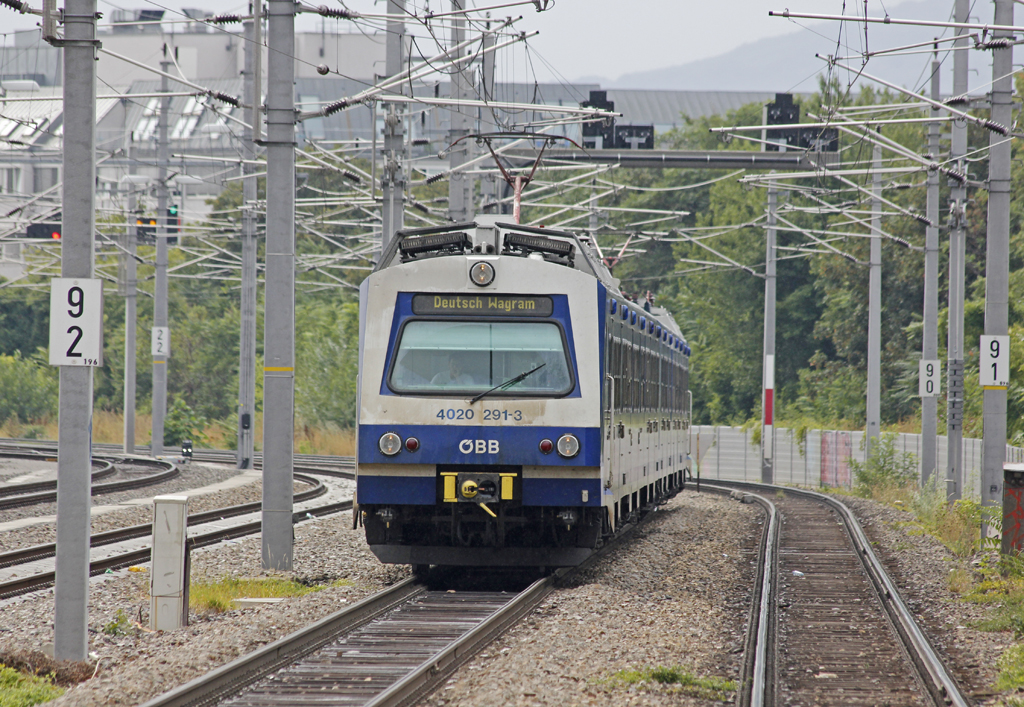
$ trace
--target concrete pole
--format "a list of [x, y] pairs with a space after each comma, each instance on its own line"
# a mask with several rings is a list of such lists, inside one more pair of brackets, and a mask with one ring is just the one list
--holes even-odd
[[[934, 361], [938, 359], [938, 333], [939, 237], [939, 174], [934, 169], [927, 175], [927, 199], [926, 216], [935, 226], [926, 227], [922, 348], [922, 359]], [[937, 418], [938, 400], [937, 395], [922, 397], [921, 420], [922, 442], [921, 448], [922, 484], [927, 484], [937, 468]], [[928, 136], [928, 150], [932, 160], [938, 160], [939, 152], [940, 122], [929, 123]], [[941, 101], [940, 84], [941, 64], [936, 57], [932, 62], [931, 93], [933, 100]], [[938, 109], [932, 108], [932, 117], [938, 117]]]
[[[125, 454], [135, 454], [136, 374], [137, 283], [137, 262], [135, 258], [137, 242], [136, 210], [137, 206], [136, 185], [129, 180], [129, 189], [127, 203], [127, 224], [124, 246], [128, 253], [121, 253], [120, 257], [124, 259], [125, 337], [124, 394], [124, 417], [123, 450]], [[137, 172], [131, 143], [128, 149], [129, 164], [127, 173], [132, 176]]]
[[[158, 160], [156, 253], [153, 327], [168, 327], [168, 253], [166, 219], [168, 200], [167, 175], [169, 158], [168, 139], [168, 122], [170, 107], [170, 97], [162, 97], [158, 122]], [[167, 406], [167, 377], [168, 355], [154, 355], [152, 363], [152, 432], [151, 455], [155, 457], [164, 454], [164, 422]], [[161, 78], [161, 92], [168, 92], [168, 72], [172, 63], [167, 58], [168, 47], [165, 42], [163, 46], [164, 59], [159, 63], [164, 74]], [[168, 346], [172, 344], [169, 337]]]
[[777, 190], [770, 185], [767, 196], [766, 260], [765, 285], [762, 417], [761, 442], [761, 482], [769, 484], [774, 483], [774, 456], [775, 354], [776, 332], [776, 232]]
[[295, 238], [294, 233], [295, 171], [294, 148], [296, 115], [294, 105], [294, 18], [296, 5], [289, 0], [271, 0], [267, 3], [268, 19], [268, 82], [266, 124], [267, 134], [267, 192], [264, 357], [264, 429], [262, 535], [262, 564], [264, 568], [286, 571], [292, 568], [292, 542], [294, 422], [294, 388]]
[[[989, 172], [989, 193], [987, 227], [985, 335], [1006, 335], [1008, 331], [1009, 240], [1011, 192], [1011, 138], [990, 131]], [[981, 479], [982, 506], [999, 506], [1002, 502], [1003, 465], [1006, 457], [1006, 432], [1007, 388], [999, 386], [986, 386], [983, 395], [983, 449]], [[1013, 119], [1012, 95], [1013, 85], [1012, 45], [993, 50], [991, 106], [990, 120], [1009, 127]], [[1013, 0], [995, 0], [995, 23], [1012, 25], [1014, 12]], [[1013, 36], [1010, 32], [996, 31], [995, 38]], [[987, 531], [983, 524], [983, 537]]]
[[[402, 167], [402, 157], [404, 153], [404, 137], [402, 120], [398, 117], [395, 104], [385, 105], [385, 122], [383, 146], [382, 194], [383, 198], [382, 215], [382, 251], [386, 249], [395, 232], [404, 228], [404, 198], [405, 183]], [[405, 23], [399, 18], [405, 14], [405, 0], [388, 0], [388, 15], [386, 43], [385, 71], [389, 77], [399, 73], [403, 70]], [[372, 128], [376, 132], [376, 120]], [[398, 92], [405, 91], [403, 86]]]
[[[251, 468], [254, 454], [256, 351], [257, 277], [257, 247], [255, 202], [257, 198], [257, 177], [248, 175], [243, 181], [242, 226], [242, 254], [240, 308], [239, 381], [237, 445], [236, 465], [240, 469]], [[242, 139], [243, 153], [247, 160], [255, 160], [256, 152], [252, 127], [258, 118], [259, 106], [254, 105], [258, 91], [253, 87], [256, 76], [255, 65], [258, 55], [255, 45], [255, 22], [247, 21], [244, 25], [244, 59], [243, 104], [250, 106]], [[250, 175], [256, 170], [254, 165], [243, 163], [243, 174]]]
[[[93, 372], [90, 366], [61, 366], [59, 388], [58, 463], [54, 637], [54, 657], [60, 660], [86, 660], [88, 650], [88, 613]], [[92, 279], [94, 266], [96, 101], [96, 0], [66, 0], [64, 16], [63, 85], [64, 110], [61, 275], [65, 278]]]
[[866, 432], [865, 441], [865, 450], [866, 458], [870, 458], [874, 441], [880, 435], [880, 367], [881, 345], [881, 184], [881, 147], [876, 144], [873, 149], [872, 210], [869, 267], [869, 317], [868, 324]]
[[[482, 47], [483, 57], [482, 62], [481, 83], [484, 99], [490, 101], [495, 100], [494, 91], [495, 59], [494, 54], [490, 49], [495, 43], [494, 34], [488, 33], [483, 36]], [[504, 178], [497, 171], [489, 178], [481, 178], [482, 203], [495, 202], [500, 196], [501, 191], [500, 184], [504, 184]], [[480, 133], [495, 132], [496, 127], [492, 111], [485, 107], [480, 109]], [[490, 22], [486, 22], [486, 29], [490, 29]]]
[[[963, 333], [964, 305], [966, 202], [967, 193], [965, 185], [950, 179], [950, 222], [947, 368], [947, 499], [951, 502], [961, 498], [963, 473], [962, 465], [964, 384], [963, 371], [964, 358]], [[960, 29], [955, 46], [964, 48], [954, 52], [954, 95], [965, 95], [968, 90], [968, 30]], [[967, 126], [959, 121], [954, 121], [951, 130], [951, 161], [958, 172], [966, 174], [964, 159], [967, 146]], [[968, 22], [970, 0], [955, 0], [954, 21], [960, 23]]]
[[[469, 141], [463, 141], [449, 151], [449, 168], [451, 172], [449, 180], [449, 218], [456, 222], [465, 222], [471, 218], [471, 200], [467, 198], [468, 177], [456, 169], [468, 160]], [[452, 107], [450, 111], [450, 121], [449, 144], [468, 134], [468, 116], [463, 109]], [[453, 67], [450, 77], [450, 97], [457, 100], [463, 99], [467, 91], [466, 66]], [[458, 46], [465, 40], [465, 22], [464, 15], [452, 15], [451, 46]], [[465, 0], [451, 0], [451, 10], [456, 13], [464, 9]], [[459, 59], [466, 50], [462, 49], [450, 59]]]

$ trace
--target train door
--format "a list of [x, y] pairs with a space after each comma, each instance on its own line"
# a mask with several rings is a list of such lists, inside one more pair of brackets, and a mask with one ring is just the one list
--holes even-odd
[[618, 403], [621, 393], [620, 389], [621, 381], [620, 370], [621, 360], [621, 347], [619, 339], [612, 334], [614, 322], [610, 320], [605, 345], [605, 378], [604, 439], [603, 476], [607, 488], [614, 486], [614, 474], [618, 464], [619, 447], [618, 424]]

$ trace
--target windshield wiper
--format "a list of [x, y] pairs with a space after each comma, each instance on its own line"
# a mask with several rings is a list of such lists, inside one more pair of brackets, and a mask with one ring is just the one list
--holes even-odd
[[489, 394], [498, 390], [504, 390], [520, 382], [547, 364], [543, 363], [538, 366], [530, 370], [520, 374], [496, 386], [477, 395], [469, 401], [470, 405], [476, 402]]

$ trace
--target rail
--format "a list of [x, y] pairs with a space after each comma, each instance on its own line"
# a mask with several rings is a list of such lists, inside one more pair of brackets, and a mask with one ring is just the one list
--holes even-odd
[[[858, 521], [846, 505], [834, 498], [810, 490], [780, 487], [751, 482], [715, 482], [725, 489], [748, 490], [758, 503], [771, 505], [770, 501], [757, 495], [758, 492], [775, 494], [779, 492], [813, 501], [833, 508], [840, 516], [863, 568], [874, 589], [878, 599], [917, 673], [921, 682], [936, 706], [952, 705], [956, 707], [967, 707], [969, 703], [918, 625], [874, 551]], [[763, 585], [758, 595], [761, 606], [758, 611], [756, 655], [751, 661], [753, 667], [750, 682], [750, 696], [740, 698], [740, 705], [763, 705], [774, 689], [770, 677], [766, 679], [765, 666], [770, 665], [774, 639], [771, 630], [772, 619], [765, 609], [764, 603], [771, 594], [770, 588]], [[765, 565], [761, 567], [762, 582], [771, 582], [769, 573], [776, 573], [776, 567]], [[766, 545], [761, 554], [766, 559], [780, 556]], [[750, 649], [749, 633], [755, 630], [752, 622], [748, 627], [748, 653]]]

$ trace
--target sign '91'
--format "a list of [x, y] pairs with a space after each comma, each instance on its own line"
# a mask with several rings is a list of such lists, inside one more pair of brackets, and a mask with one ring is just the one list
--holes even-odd
[[49, 363], [55, 366], [103, 366], [103, 340], [102, 321], [103, 300], [102, 281], [97, 279], [56, 278], [51, 280]]

